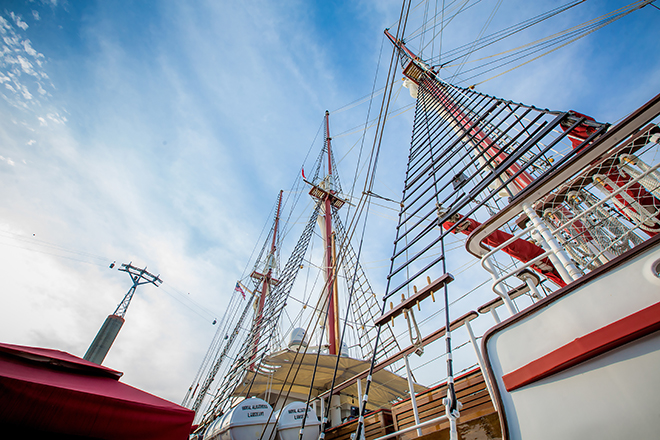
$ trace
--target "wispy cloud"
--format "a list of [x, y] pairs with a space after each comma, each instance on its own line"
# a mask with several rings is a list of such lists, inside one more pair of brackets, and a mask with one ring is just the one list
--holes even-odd
[[2, 156], [0, 156], [0, 161], [2, 161], [11, 166], [15, 166], [15, 162], [10, 158], [6, 158]]
[[29, 107], [36, 108], [41, 104], [35, 101], [33, 91], [40, 96], [48, 95], [47, 89], [51, 87], [50, 83], [44, 82], [49, 79], [47, 74], [43, 68], [45, 57], [34, 49], [30, 40], [23, 35], [29, 27], [19, 16], [10, 11], [9, 16], [16, 24], [16, 28], [5, 18], [0, 15], [0, 32], [2, 39], [0, 46], [0, 83], [5, 83], [5, 89], [11, 93], [2, 93], [3, 99], [15, 107], [25, 109]]
[[20, 15], [13, 13], [15, 12], [10, 12], [11, 17], [19, 28], [20, 28], [26, 31], [29, 26], [23, 21], [22, 20]]

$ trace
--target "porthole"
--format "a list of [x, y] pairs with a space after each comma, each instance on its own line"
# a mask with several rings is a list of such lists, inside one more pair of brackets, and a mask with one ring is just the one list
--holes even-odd
[[651, 269], [653, 274], [656, 278], [660, 278], [660, 259], [652, 263]]

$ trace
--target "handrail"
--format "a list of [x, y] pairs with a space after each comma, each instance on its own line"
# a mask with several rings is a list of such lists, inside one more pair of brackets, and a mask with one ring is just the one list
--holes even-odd
[[[414, 353], [417, 348], [415, 345], [410, 345], [397, 353], [383, 360], [374, 366], [373, 373], [377, 372], [408, 355]], [[342, 390], [362, 379], [368, 377], [369, 369], [366, 369], [341, 383], [335, 386], [333, 393], [337, 394]], [[422, 339], [421, 344], [423, 347], [439, 339], [445, 335], [445, 327], [442, 327], [426, 336]], [[449, 330], [453, 331], [459, 328], [464, 324], [465, 320], [471, 317], [473, 312], [470, 312], [462, 316], [451, 322]], [[315, 397], [318, 398], [329, 396], [330, 389]]]
[[642, 126], [649, 122], [660, 114], [660, 93], [611, 129], [572, 160], [552, 172], [546, 177], [536, 181], [519, 193], [509, 205], [475, 229], [466, 241], [466, 250], [476, 257], [480, 258], [490, 250], [481, 246], [482, 241], [496, 230], [522, 212], [522, 205], [526, 202], [531, 204], [547, 194], [580, 170], [599, 159], [612, 148], [633, 134]]
[[[565, 228], [580, 220], [584, 217], [634, 184], [640, 181], [644, 177], [652, 173], [660, 168], [660, 162], [646, 171], [611, 193], [581, 213], [559, 227], [551, 230], [552, 235], [556, 235], [560, 230]], [[551, 254], [551, 250], [543, 253], [521, 266], [516, 266], [515, 270], [506, 273], [493, 281], [492, 288], [493, 292], [497, 293], [496, 287], [501, 283], [523, 269], [528, 267]], [[530, 230], [534, 229], [534, 226], [529, 226], [516, 234], [510, 239], [492, 249], [481, 257], [481, 264], [484, 269], [488, 271], [488, 269], [485, 265], [486, 260], [497, 252], [501, 250], [515, 240], [527, 234]]]

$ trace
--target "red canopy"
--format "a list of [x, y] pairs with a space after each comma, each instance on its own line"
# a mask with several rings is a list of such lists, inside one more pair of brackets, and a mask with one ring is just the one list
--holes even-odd
[[87, 361], [62, 351], [0, 343], [0, 424], [22, 434], [41, 433], [65, 437], [107, 439], [132, 439], [187, 440], [195, 412], [117, 381], [122, 373]]

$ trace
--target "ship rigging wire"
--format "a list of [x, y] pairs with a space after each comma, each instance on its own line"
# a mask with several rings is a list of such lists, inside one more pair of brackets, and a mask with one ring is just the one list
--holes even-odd
[[[589, 24], [583, 28], [580, 28], [580, 32], [576, 32], [576, 36], [568, 41], [543, 53], [540, 55], [524, 62], [505, 71], [477, 83], [479, 85], [503, 75], [534, 61], [593, 33], [601, 28], [618, 20], [629, 14], [635, 10], [649, 3], [650, 0], [639, 0], [625, 7], [600, 17], [601, 20], [593, 24]], [[550, 46], [558, 44], [571, 37], [566, 36], [556, 38]], [[492, 68], [461, 81], [464, 82], [491, 71], [496, 68]], [[511, 62], [508, 62], [496, 67], [498, 68]], [[539, 49], [530, 53], [535, 53], [543, 49]], [[515, 61], [524, 57], [524, 56], [515, 59]]]
[[[493, 71], [542, 51], [546, 50], [542, 54], [479, 82], [474, 85], [480, 85], [532, 62], [582, 38], [640, 8], [653, 3], [651, 0], [638, 0], [618, 9], [550, 36], [495, 54], [468, 61], [470, 55], [563, 13], [585, 2], [587, 0], [575, 0], [483, 37], [483, 32], [493, 18], [492, 12], [478, 37], [471, 42], [442, 53], [442, 48], [438, 55], [432, 55], [425, 60], [430, 64], [445, 69], [452, 67], [456, 68], [450, 76], [450, 81], [460, 76], [459, 83], [465, 83]], [[408, 42], [418, 39], [423, 43], [428, 32], [435, 32], [436, 27], [440, 27], [440, 39], [444, 29], [456, 17], [481, 1], [471, 3], [467, 0], [458, 6], [453, 2], [440, 10], [441, 20], [430, 27], [424, 25], [407, 36]], [[461, 67], [469, 63], [477, 63], [486, 60], [491, 60], [463, 72]], [[420, 54], [435, 41], [435, 37], [425, 44], [420, 44]], [[466, 72], [474, 72], [470, 77], [463, 77]], [[493, 13], [502, 2], [498, 1]], [[445, 19], [447, 12], [454, 13]], [[442, 61], [448, 57], [452, 58], [448, 61]], [[421, 2], [415, 8], [420, 7]]]
[[[360, 406], [360, 415], [355, 433], [355, 438], [360, 440], [361, 436], [368, 399], [368, 396], [372, 381], [370, 380], [372, 375], [377, 357], [378, 346], [383, 326], [379, 326], [376, 333], [373, 352], [364, 392], [364, 399]], [[378, 161], [378, 157], [382, 140], [382, 135], [384, 128], [384, 121], [380, 126], [380, 132], [377, 127], [371, 154], [369, 170], [367, 173], [363, 190], [363, 195], [373, 191], [373, 187]], [[410, 0], [403, 2], [395, 38], [402, 37], [405, 33], [410, 6]], [[396, 71], [396, 50], [393, 49], [387, 76], [386, 83], [389, 88], [390, 97]], [[386, 115], [389, 108], [389, 100], [384, 99], [381, 106], [381, 116], [384, 108]], [[384, 313], [387, 301], [383, 301], [380, 314]], [[360, 209], [355, 209], [354, 218], [360, 214]], [[349, 224], [349, 231], [353, 230], [350, 227], [355, 222], [353, 221]], [[389, 278], [388, 280], [386, 290], [389, 289]], [[388, 94], [384, 93], [384, 98]], [[353, 235], [349, 233], [349, 238]]]
[[502, 0], [498, 0], [498, 1], [491, 13], [484, 24], [477, 38], [473, 43], [467, 53], [463, 56], [462, 60], [457, 68], [449, 80], [450, 83], [461, 71], [463, 67], [469, 58], [475, 50], [476, 46], [478, 42], [482, 37], [488, 27], [491, 23], [495, 15], [499, 9], [502, 3]]
[[556, 8], [528, 19], [479, 39], [475, 40], [474, 42], [465, 44], [445, 52], [444, 56], [454, 58], [441, 64], [441, 56], [433, 57], [429, 58], [428, 62], [433, 64], [436, 63], [441, 66], [447, 66], [451, 63], [463, 57], [470, 47], [476, 45], [473, 51], [478, 51], [482, 49], [505, 39], [534, 26], [559, 14], [567, 11], [573, 7], [587, 0], [577, 0]]
[[[370, 169], [372, 172], [371, 177], [372, 175], [372, 182], [373, 180], [373, 174], [375, 174], [375, 168], [376, 162], [372, 159], [374, 159], [373, 150], [372, 151], [372, 158], [371, 162]], [[364, 203], [361, 204], [361, 205], [364, 211], [364, 204], [368, 205], [366, 209], [368, 210], [369, 202], [370, 199], [364, 195], [363, 195], [362, 199]], [[351, 226], [356, 223], [352, 222], [348, 229], [350, 233], [349, 234], [351, 237], [354, 230]], [[392, 89], [390, 85], [389, 89], [388, 100], [388, 104], [391, 97], [391, 95]], [[254, 376], [253, 379], [248, 389], [249, 394], [249, 390], [254, 382]], [[322, 314], [318, 314], [320, 315], [317, 315], [317, 321], [321, 318]], [[290, 373], [292, 373], [290, 369], [287, 374], [287, 378]], [[344, 330], [345, 328], [347, 323], [346, 319], [345, 321]], [[354, 214], [353, 221], [355, 220], [356, 214]], [[295, 374], [294, 372], [294, 376], [296, 375], [298, 371], [297, 370]], [[391, 63], [390, 63], [392, 66], [393, 57]], [[346, 240], [346, 237], [344, 237], [344, 240]], [[316, 175], [318, 173], [315, 173], [315, 177]], [[309, 324], [311, 325], [311, 320]], [[281, 393], [280, 391], [280, 395], [281, 397]], [[315, 367], [314, 372], [316, 369]], [[358, 211], [360, 210], [355, 210]], [[366, 222], [365, 225], [366, 227]], [[323, 297], [322, 295], [321, 298]], [[380, 333], [380, 328], [379, 331]], [[297, 357], [297, 352], [296, 355]], [[318, 352], [317, 355], [318, 357]]]

